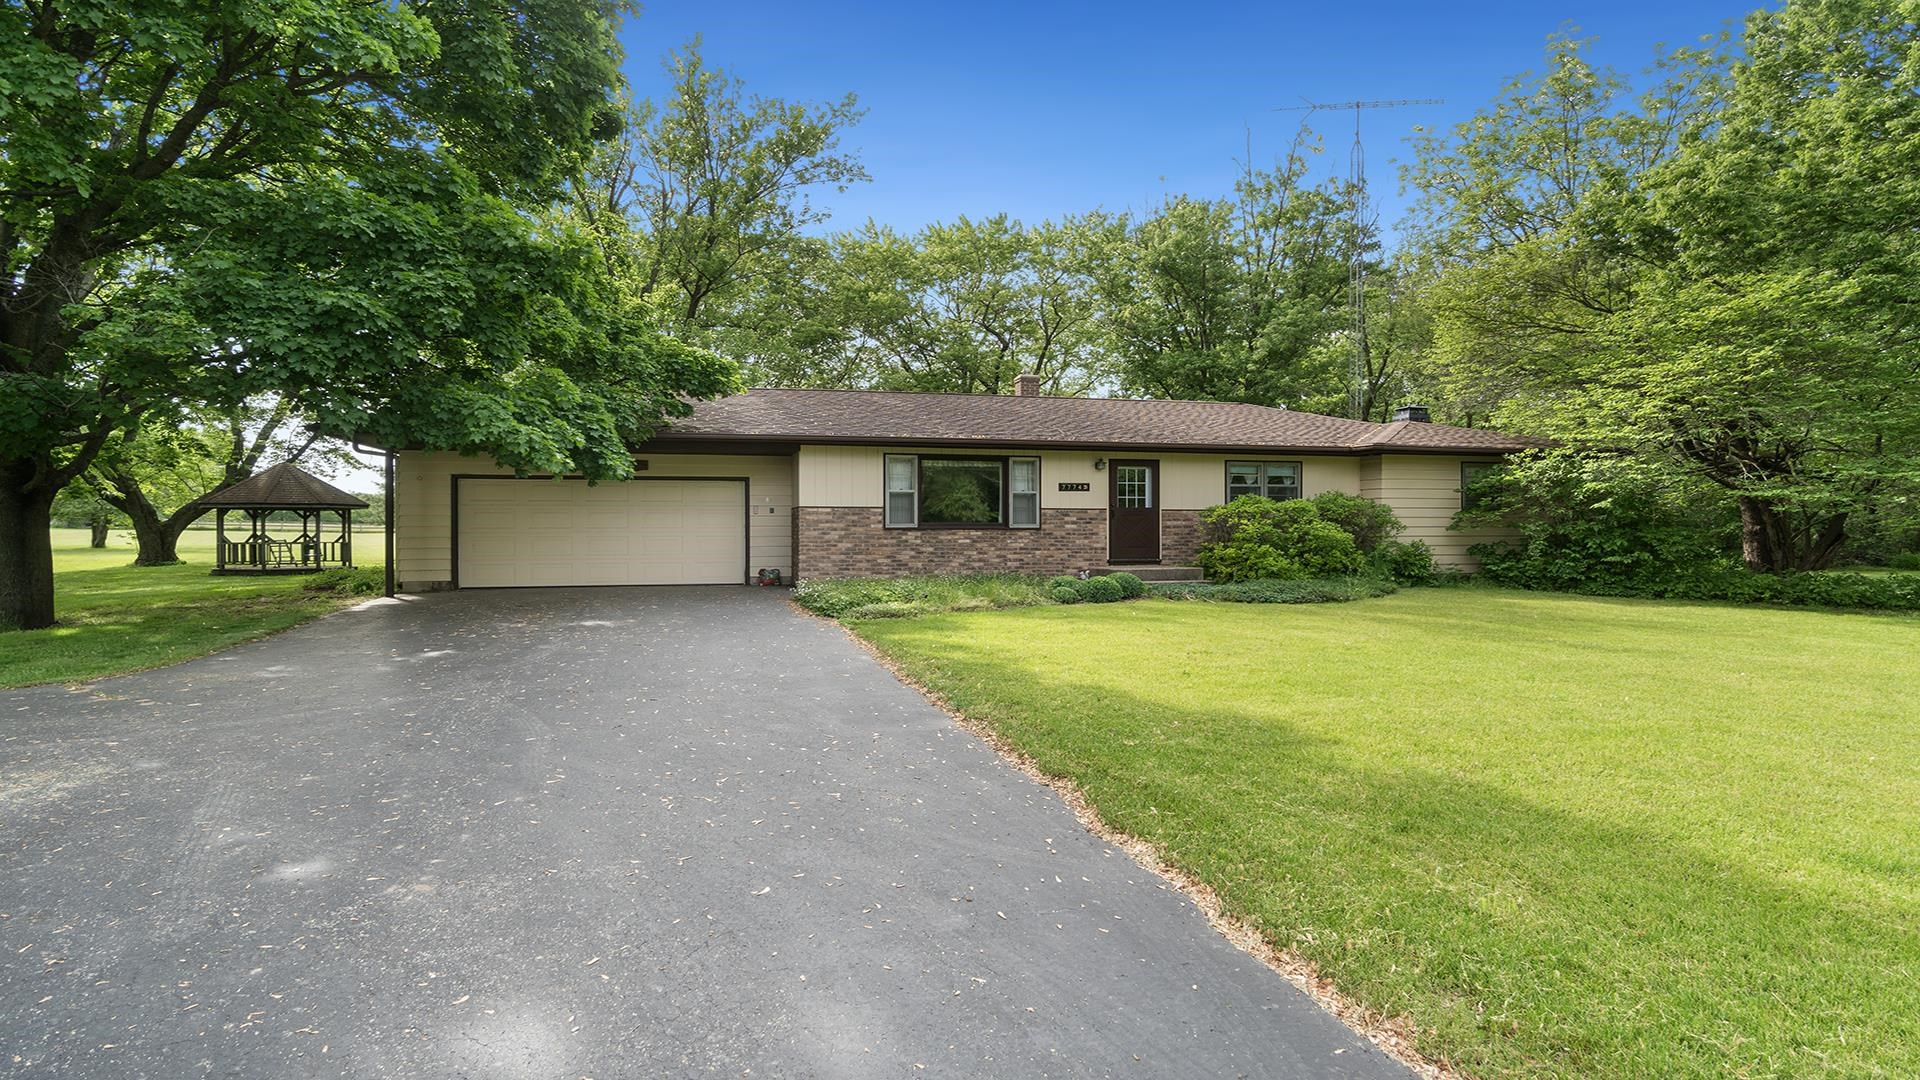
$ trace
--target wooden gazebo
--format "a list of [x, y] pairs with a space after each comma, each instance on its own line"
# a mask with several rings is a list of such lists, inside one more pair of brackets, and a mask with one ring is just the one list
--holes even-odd
[[[368, 503], [336, 488], [286, 461], [208, 496], [201, 502], [216, 511], [216, 574], [306, 573], [352, 565], [351, 511], [368, 507]], [[275, 537], [270, 527], [272, 514], [285, 512], [295, 516], [300, 532], [291, 538]], [[225, 529], [227, 514], [235, 510], [245, 515], [250, 528], [243, 539], [229, 539]], [[331, 538], [325, 534], [337, 514], [337, 530]]]

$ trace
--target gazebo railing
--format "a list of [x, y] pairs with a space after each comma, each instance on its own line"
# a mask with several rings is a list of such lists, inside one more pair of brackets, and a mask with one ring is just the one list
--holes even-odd
[[267, 533], [267, 511], [247, 512], [252, 532], [242, 538], [228, 539], [225, 530], [225, 512], [223, 508], [216, 516], [217, 572], [308, 571], [352, 564], [351, 532], [347, 512], [331, 511], [340, 514], [340, 532], [332, 537], [326, 537], [319, 527], [320, 511], [302, 512], [301, 534], [291, 539], [275, 538]]

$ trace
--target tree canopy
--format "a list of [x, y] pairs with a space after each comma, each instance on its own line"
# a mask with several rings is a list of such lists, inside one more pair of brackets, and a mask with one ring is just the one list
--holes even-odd
[[1587, 63], [1580, 41], [1555, 40], [1545, 75], [1517, 83], [1502, 100], [1449, 135], [1427, 141], [1410, 177], [1427, 192], [1426, 236], [1443, 268], [1434, 292], [1437, 347], [1458, 386], [1496, 390], [1495, 422], [1561, 438], [1571, 451], [1631, 451], [1667, 460], [1677, 478], [1693, 477], [1728, 491], [1740, 511], [1745, 561], [1756, 570], [1825, 567], [1846, 542], [1849, 518], [1873, 505], [1920, 495], [1920, 332], [1911, 312], [1920, 274], [1920, 53], [1911, 16], [1885, 0], [1808, 0], [1750, 16], [1739, 40], [1664, 56], [1655, 86], [1634, 98], [1622, 78]]
[[540, 214], [598, 141], [618, 131], [616, 3], [593, 0], [520, 0], [510, 6], [328, 0], [207, 5], [131, 2], [0, 6], [0, 120], [9, 132], [0, 178], [0, 626], [44, 626], [53, 619], [47, 512], [56, 491], [90, 466], [114, 434], [195, 404], [216, 406], [269, 392], [295, 398], [326, 432], [487, 454], [517, 469], [622, 476], [632, 467], [622, 447], [685, 409], [684, 397], [717, 394], [734, 386], [733, 366], [662, 334], [652, 309], [621, 296], [585, 236]]

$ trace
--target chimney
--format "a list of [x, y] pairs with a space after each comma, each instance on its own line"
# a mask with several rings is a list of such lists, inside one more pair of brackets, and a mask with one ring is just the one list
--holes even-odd
[[1397, 422], [1408, 421], [1425, 423], [1430, 421], [1429, 408], [1423, 405], [1402, 405], [1395, 409], [1392, 419]]
[[1043, 380], [1038, 374], [1024, 373], [1016, 376], [1014, 380], [1014, 395], [1025, 397], [1040, 396]]

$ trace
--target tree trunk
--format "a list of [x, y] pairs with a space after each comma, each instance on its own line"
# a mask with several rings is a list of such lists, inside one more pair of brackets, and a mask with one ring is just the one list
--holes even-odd
[[1845, 512], [1828, 517], [1813, 537], [1808, 549], [1799, 560], [1799, 568], [1805, 570], [1817, 570], [1829, 568], [1843, 547], [1846, 539], [1846, 525], [1848, 516]]
[[133, 565], [140, 566], [170, 565], [179, 562], [176, 551], [177, 534], [171, 531], [156, 509], [143, 493], [136, 489], [119, 502], [118, 508], [128, 515], [136, 538], [137, 552]]
[[28, 488], [38, 472], [32, 459], [12, 459], [0, 464], [0, 630], [46, 628], [54, 624], [54, 602], [50, 527], [53, 492], [40, 487]]
[[1741, 518], [1742, 556], [1748, 568], [1757, 572], [1806, 571], [1825, 569], [1830, 566], [1844, 546], [1848, 515], [1840, 512], [1817, 523], [1817, 529], [1811, 522], [1804, 535], [1798, 532], [1788, 514], [1766, 500], [1742, 494], [1738, 499]]
[[181, 561], [177, 554], [177, 540], [186, 527], [206, 513], [195, 501], [163, 518], [137, 481], [125, 474], [102, 471], [98, 476], [106, 482], [99, 485], [103, 499], [128, 516], [135, 535], [137, 550], [134, 566], [174, 565]]
[[97, 549], [105, 548], [108, 540], [110, 525], [109, 519], [97, 518], [90, 522], [91, 534], [90, 546]]
[[1779, 569], [1776, 560], [1774, 519], [1778, 512], [1761, 500], [1753, 496], [1741, 495], [1738, 499], [1741, 522], [1742, 557], [1748, 569], [1757, 572], [1766, 572]]

